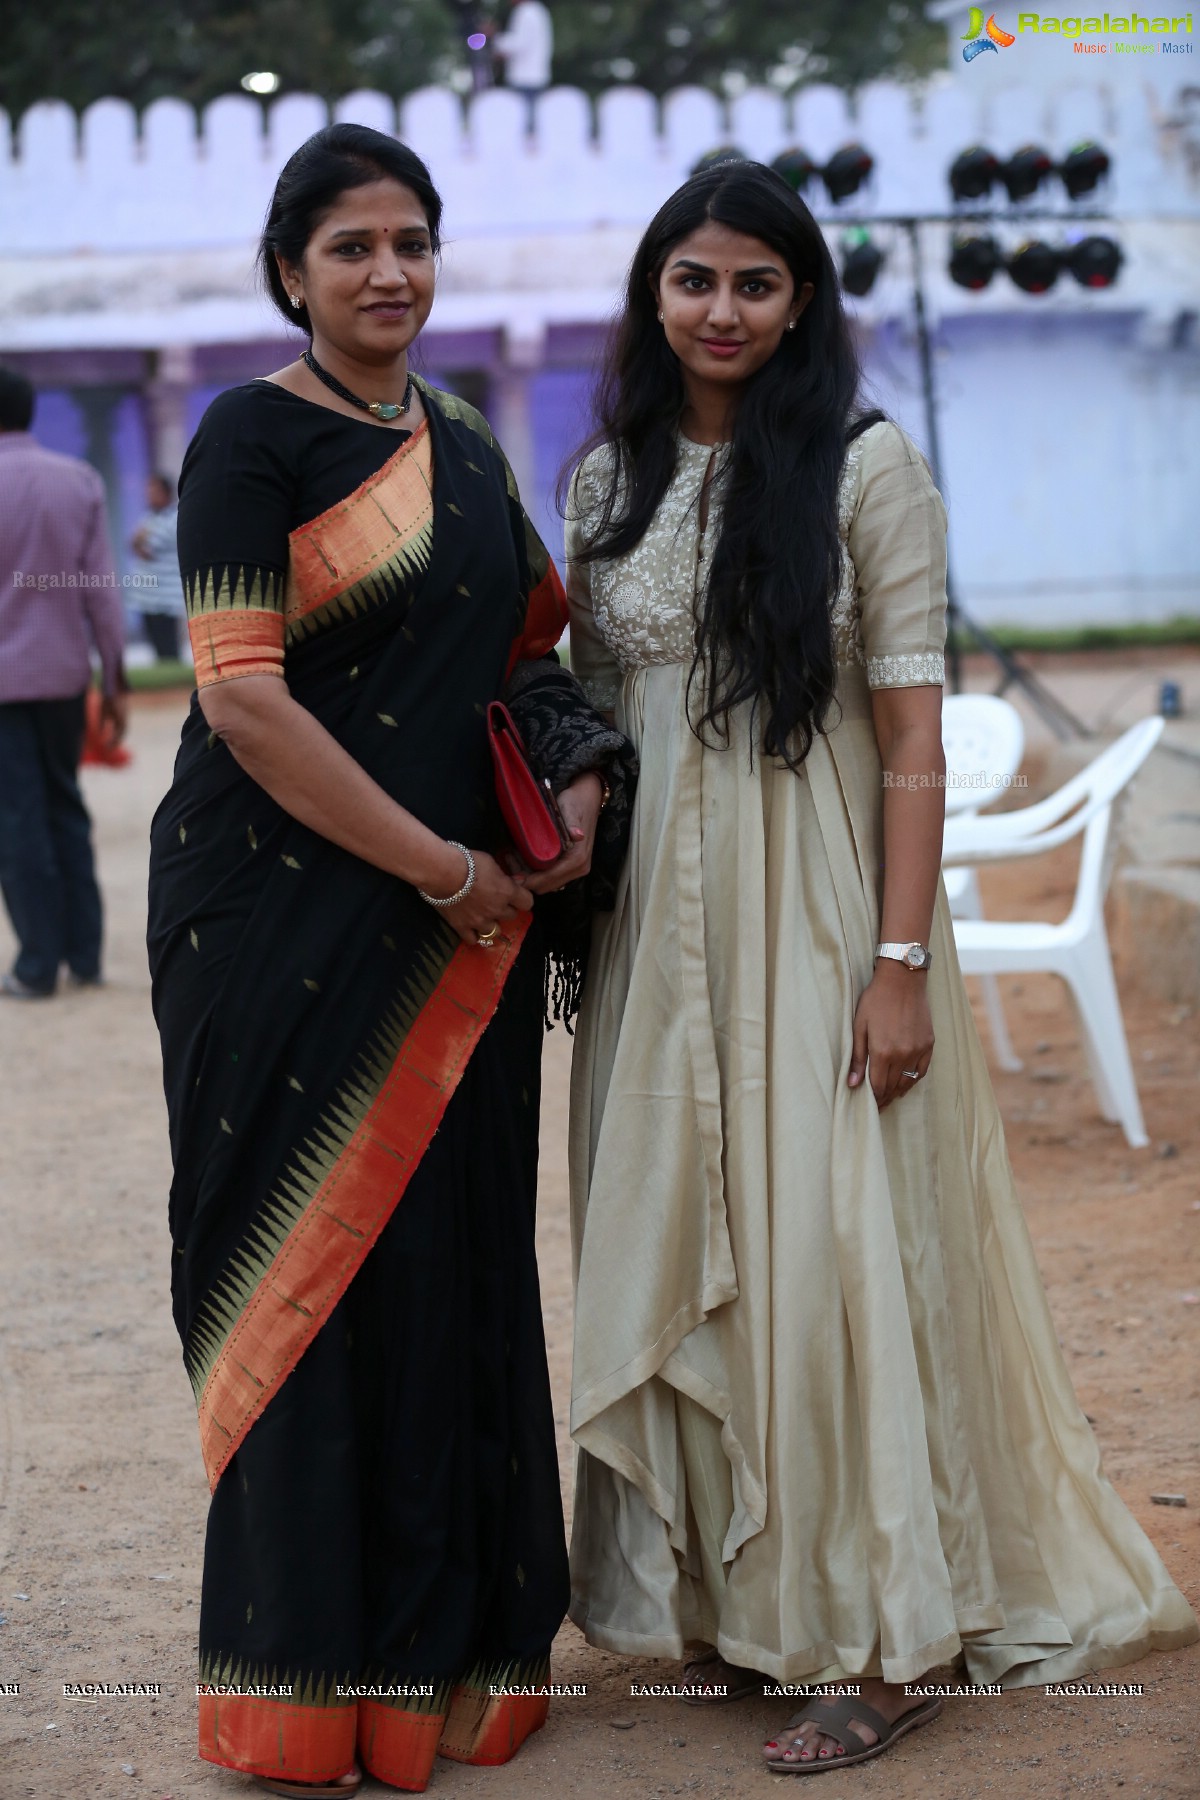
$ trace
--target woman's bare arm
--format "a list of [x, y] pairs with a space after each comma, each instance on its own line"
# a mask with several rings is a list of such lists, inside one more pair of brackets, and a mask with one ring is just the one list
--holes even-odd
[[[288, 814], [332, 842], [402, 880], [439, 896], [457, 892], [467, 871], [462, 855], [395, 801], [364, 770], [306, 708], [293, 699], [284, 681], [269, 674], [218, 683], [201, 690], [200, 704], [211, 729], [223, 740], [241, 767]], [[477, 929], [529, 908], [532, 898], [490, 858], [476, 851], [477, 879], [470, 895], [446, 916], [469, 942]]]
[[881, 941], [928, 943], [940, 870], [945, 804], [945, 763], [941, 733], [941, 687], [921, 686], [875, 690], [872, 699], [875, 728], [883, 769], [884, 876], [881, 919]]
[[[876, 690], [872, 697], [875, 728], [882, 763], [884, 864], [879, 941], [928, 943], [940, 871], [944, 807], [945, 764], [941, 736], [941, 688], [926, 686]], [[912, 1087], [911, 1070], [920, 1078], [927, 1072], [933, 1051], [933, 1034], [926, 990], [928, 975], [881, 958], [856, 1010], [849, 1085], [858, 1087], [869, 1069], [871, 1087], [881, 1110]]]

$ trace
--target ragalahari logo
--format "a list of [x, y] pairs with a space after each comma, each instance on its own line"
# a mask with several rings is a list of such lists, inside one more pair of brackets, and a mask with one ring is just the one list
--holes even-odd
[[[1110, 44], [1080, 41], [1089, 38], [1113, 36], [1113, 53], [1192, 55], [1193, 13], [1176, 16], [1104, 15], [1063, 17], [1024, 12], [1017, 15], [1017, 34], [1022, 37], [1031, 34], [1037, 38], [1054, 37], [1070, 40], [1076, 53], [1109, 54]], [[982, 6], [971, 6], [969, 30], [962, 35], [964, 60], [969, 63], [984, 52], [1010, 48], [1018, 39], [998, 25], [994, 13], [988, 16], [985, 24]]]
[[1005, 31], [997, 24], [994, 14], [988, 17], [985, 26], [983, 8], [976, 6], [970, 9], [970, 28], [963, 36], [964, 46], [963, 53], [964, 61], [969, 63], [982, 53], [1010, 47], [1015, 43], [1015, 36]]

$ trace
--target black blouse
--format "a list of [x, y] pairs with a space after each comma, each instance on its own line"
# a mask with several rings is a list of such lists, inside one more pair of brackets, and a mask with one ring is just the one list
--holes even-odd
[[185, 456], [180, 482], [178, 549], [199, 684], [213, 678], [211, 617], [238, 614], [242, 644], [217, 676], [284, 672], [283, 612], [291, 533], [326, 513], [378, 473], [405, 443], [415, 441], [412, 454], [429, 462], [428, 427], [406, 432], [347, 416], [260, 378], [223, 392], [209, 405]]
[[289, 533], [328, 509], [378, 471], [411, 433], [349, 417], [260, 378], [227, 390], [210, 403], [186, 453], [180, 478], [179, 557], [185, 581], [220, 563], [256, 566], [282, 573], [287, 567]]

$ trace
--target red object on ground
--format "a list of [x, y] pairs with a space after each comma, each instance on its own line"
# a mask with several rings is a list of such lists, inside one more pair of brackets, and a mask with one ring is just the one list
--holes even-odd
[[123, 768], [132, 761], [132, 751], [125, 746], [114, 741], [111, 728], [101, 717], [101, 696], [99, 690], [93, 687], [88, 691], [86, 703], [86, 723], [84, 745], [81, 760], [82, 764], [96, 764]]

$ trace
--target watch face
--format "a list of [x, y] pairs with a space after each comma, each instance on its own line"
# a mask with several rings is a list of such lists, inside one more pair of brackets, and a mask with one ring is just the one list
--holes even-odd
[[905, 961], [910, 968], [918, 969], [924, 965], [924, 953], [921, 947], [914, 944], [907, 948], [905, 954]]

